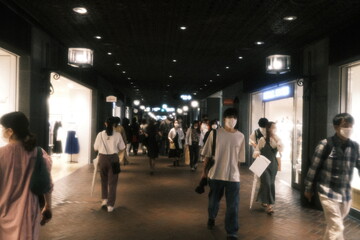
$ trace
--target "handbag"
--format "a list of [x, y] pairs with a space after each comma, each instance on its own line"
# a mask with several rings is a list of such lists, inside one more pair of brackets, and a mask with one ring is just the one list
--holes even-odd
[[[114, 157], [115, 155], [117, 160], [113, 161], [115, 160], [112, 160], [111, 165], [112, 170], [113, 174], [119, 174], [121, 172], [120, 163], [119, 159], [117, 154], [114, 154]], [[101, 138], [103, 143], [107, 153], [108, 153], [106, 145], [102, 137]]]
[[43, 158], [42, 151], [41, 147], [37, 147], [37, 156], [35, 162], [34, 168], [30, 181], [30, 189], [34, 194], [38, 195], [42, 195], [49, 192], [51, 189], [51, 181], [50, 174], [45, 163], [45, 161]]

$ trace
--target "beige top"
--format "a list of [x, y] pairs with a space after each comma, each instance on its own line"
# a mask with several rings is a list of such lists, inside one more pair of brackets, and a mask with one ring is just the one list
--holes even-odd
[[[27, 152], [23, 147], [21, 143], [10, 143], [5, 146], [0, 148], [0, 239], [19, 240], [33, 240], [39, 238], [39, 232], [41, 216], [40, 209], [37, 196], [32, 193], [30, 189], [30, 181], [37, 153], [36, 147], [33, 152]], [[43, 149], [43, 156], [49, 172], [51, 172], [51, 159]]]

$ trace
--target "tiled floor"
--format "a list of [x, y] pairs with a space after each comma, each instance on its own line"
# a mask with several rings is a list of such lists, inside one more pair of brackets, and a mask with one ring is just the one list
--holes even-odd
[[[207, 216], [207, 190], [205, 194], [199, 195], [193, 192], [199, 180], [200, 172], [190, 172], [189, 166], [173, 167], [167, 158], [158, 159], [157, 170], [154, 176], [150, 176], [148, 169], [148, 161], [143, 155], [131, 158], [132, 165], [122, 166], [122, 173], [120, 174], [115, 211], [108, 213], [100, 209], [100, 180], [98, 175], [93, 198], [90, 194], [90, 189], [93, 169], [91, 165], [83, 167], [68, 176], [57, 181], [53, 195], [53, 220], [41, 229], [40, 239], [103, 240], [111, 239], [128, 240], [152, 239], [157, 240], [173, 239], [185, 240], [226, 239], [226, 233], [224, 229], [224, 221], [225, 203], [223, 198], [215, 229], [210, 231], [206, 228]], [[252, 182], [252, 176], [245, 166], [242, 170], [241, 182], [239, 218], [240, 227], [238, 239], [259, 240], [277, 239], [282, 240], [310, 240], [321, 239], [325, 227], [322, 212], [301, 207], [299, 201], [299, 192], [290, 188], [284, 184], [277, 182], [277, 201], [274, 215], [268, 217], [256, 203], [253, 210], [249, 210], [250, 191]], [[360, 235], [360, 222], [346, 218], [346, 240], [358, 240]]]

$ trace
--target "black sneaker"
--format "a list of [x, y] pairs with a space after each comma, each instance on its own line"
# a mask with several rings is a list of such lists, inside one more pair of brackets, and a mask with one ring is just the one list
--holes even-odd
[[210, 219], [208, 219], [207, 228], [211, 230], [214, 229], [215, 225], [215, 220], [213, 219], [208, 218]]

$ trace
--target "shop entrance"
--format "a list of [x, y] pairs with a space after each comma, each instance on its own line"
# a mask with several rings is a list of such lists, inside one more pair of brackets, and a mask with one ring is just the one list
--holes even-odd
[[[17, 107], [17, 92], [18, 88], [17, 84], [18, 66], [18, 57], [15, 55], [5, 50], [0, 48], [0, 87], [1, 85], [0, 92], [0, 117], [5, 114], [9, 112], [16, 111]], [[0, 146], [5, 146], [3, 145], [7, 144], [0, 139]]]
[[50, 128], [49, 145], [53, 162], [53, 177], [55, 180], [67, 175], [84, 165], [90, 163], [91, 145], [91, 89], [77, 83], [67, 78], [51, 72], [51, 82], [53, 91], [49, 99], [49, 118]]
[[300, 188], [301, 176], [301, 155], [302, 133], [302, 95], [303, 95], [301, 86], [297, 86], [296, 83], [292, 83], [252, 94], [252, 118], [251, 125], [252, 131], [258, 128], [257, 122], [260, 117], [265, 117], [270, 121], [275, 122], [277, 127], [277, 134], [281, 140], [284, 146], [282, 154], [282, 170], [277, 175], [277, 179], [289, 186], [296, 188]]

